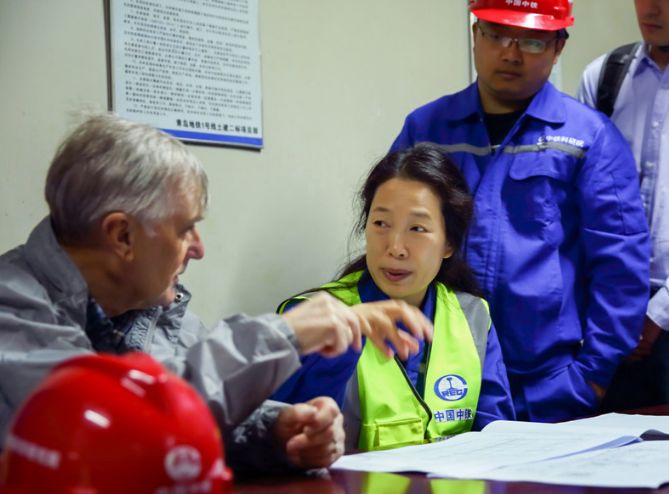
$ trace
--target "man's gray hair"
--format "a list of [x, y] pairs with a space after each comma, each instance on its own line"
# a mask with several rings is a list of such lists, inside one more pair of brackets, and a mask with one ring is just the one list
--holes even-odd
[[61, 241], [74, 242], [84, 240], [99, 221], [111, 212], [126, 212], [148, 225], [154, 225], [172, 214], [175, 210], [174, 194], [196, 194], [203, 214], [207, 204], [207, 177], [198, 159], [178, 140], [148, 125], [129, 121], [112, 114], [101, 114], [89, 118], [71, 133], [60, 146], [50, 166], [47, 176], [45, 193], [54, 229]]

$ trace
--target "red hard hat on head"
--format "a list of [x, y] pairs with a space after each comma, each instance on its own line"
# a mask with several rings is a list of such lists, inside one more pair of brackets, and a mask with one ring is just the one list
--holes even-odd
[[469, 0], [469, 9], [478, 19], [499, 24], [537, 30], [557, 31], [573, 25], [574, 21], [572, 10], [573, 0]]
[[212, 416], [203, 400], [185, 381], [167, 371], [148, 355], [136, 353], [124, 356], [94, 355], [74, 358], [56, 367], [22, 406], [14, 419], [0, 459], [0, 493], [6, 494], [46, 493], [55, 494], [86, 494], [149, 493], [153, 494], [200, 493], [227, 493], [232, 491], [232, 476], [224, 461], [221, 436]]

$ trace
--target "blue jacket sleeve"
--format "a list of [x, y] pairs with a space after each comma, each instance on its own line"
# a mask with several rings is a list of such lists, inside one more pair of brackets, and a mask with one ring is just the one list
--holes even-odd
[[[291, 404], [302, 403], [319, 396], [328, 396], [334, 399], [341, 409], [343, 405], [347, 382], [355, 371], [360, 353], [349, 347], [347, 352], [337, 357], [329, 358], [314, 354], [301, 357], [301, 367], [277, 389], [271, 397], [271, 399]], [[286, 310], [292, 310], [299, 302], [292, 302], [287, 305]], [[363, 336], [363, 346], [365, 340]]]
[[583, 258], [581, 276], [585, 306], [582, 316], [583, 336], [581, 349], [571, 364], [526, 390], [529, 399], [548, 409], [562, 409], [565, 416], [574, 417], [585, 414], [597, 406], [597, 399], [590, 382], [606, 388], [618, 364], [636, 345], [641, 331], [649, 296], [649, 266], [650, 250], [647, 224], [638, 189], [638, 178], [632, 154], [623, 137], [607, 118], [599, 130], [598, 137], [588, 151], [576, 182], [580, 220], [579, 242]]
[[302, 366], [272, 395], [271, 399], [288, 403], [301, 403], [319, 396], [328, 396], [334, 399], [341, 409], [343, 405], [346, 386], [348, 381], [355, 371], [360, 354], [350, 347], [347, 352], [335, 358], [328, 358], [317, 355], [309, 355], [302, 358]]
[[488, 336], [485, 360], [482, 372], [482, 378], [481, 389], [475, 418], [472, 430], [480, 430], [489, 423], [496, 420], [515, 420], [515, 414], [505, 365], [503, 359], [501, 349], [494, 325], [490, 329]]
[[634, 158], [625, 139], [607, 118], [598, 137], [587, 154], [577, 182], [581, 215], [580, 242], [583, 254], [585, 271], [581, 274], [586, 285], [587, 303], [584, 320], [583, 347], [574, 364], [585, 379], [606, 387], [620, 360], [636, 346], [643, 323], [649, 296], [649, 271], [650, 249], [647, 222], [640, 196]]

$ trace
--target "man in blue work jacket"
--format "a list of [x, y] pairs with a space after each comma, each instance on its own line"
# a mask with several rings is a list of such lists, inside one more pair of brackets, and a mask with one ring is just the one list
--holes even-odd
[[634, 159], [624, 139], [608, 119], [557, 90], [548, 80], [568, 37], [566, 27], [573, 24], [571, 0], [470, 0], [469, 6], [477, 21], [473, 26], [475, 63], [478, 80], [463, 91], [439, 99], [411, 112], [391, 149], [405, 148], [422, 141], [438, 142], [457, 162], [475, 197], [475, 218], [466, 243], [466, 255], [489, 302], [492, 318], [497, 328], [507, 368], [518, 420], [560, 421], [594, 413], [619, 361], [637, 345], [648, 301], [649, 249], [647, 225], [640, 197]]

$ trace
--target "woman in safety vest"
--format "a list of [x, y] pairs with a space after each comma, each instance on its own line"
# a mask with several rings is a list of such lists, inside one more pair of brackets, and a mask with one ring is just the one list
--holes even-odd
[[[493, 420], [515, 418], [509, 386], [497, 336], [489, 315], [487, 303], [479, 297], [474, 275], [460, 254], [473, 211], [472, 201], [465, 181], [453, 163], [435, 144], [421, 143], [408, 150], [389, 154], [373, 167], [360, 193], [362, 209], [357, 228], [366, 237], [366, 253], [349, 264], [338, 279], [321, 287], [348, 305], [388, 299], [399, 299], [420, 308], [435, 327], [432, 342], [420, 342], [418, 352], [404, 361], [397, 357], [391, 359], [374, 345], [365, 342], [362, 352], [351, 350], [339, 357], [331, 359], [314, 356], [304, 358], [302, 367], [273, 395], [276, 400], [299, 402], [321, 394], [331, 395], [342, 407], [345, 418], [347, 450], [372, 450], [424, 443], [481, 427]], [[303, 294], [285, 301], [279, 308], [281, 312], [307, 297]]]

